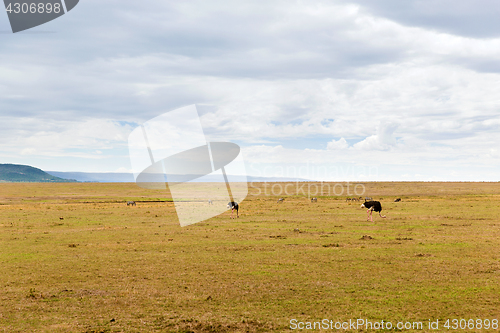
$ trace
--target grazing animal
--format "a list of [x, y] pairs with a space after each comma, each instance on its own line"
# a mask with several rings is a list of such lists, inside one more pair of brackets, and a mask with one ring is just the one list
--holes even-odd
[[385, 218], [387, 217], [381, 215], [382, 208], [381, 203], [378, 201], [365, 201], [361, 206], [361, 208], [367, 208], [367, 221], [370, 220], [373, 222], [372, 213], [373, 211], [378, 212], [379, 212], [380, 217]]
[[129, 201], [127, 202], [127, 206], [133, 205], [131, 206], [136, 206], [136, 203], [133, 201]]
[[348, 197], [347, 199], [346, 197], [346, 202], [353, 200], [352, 199]]
[[277, 201], [277, 203], [283, 203], [284, 199], [283, 198], [279, 198]]
[[395, 202], [401, 202], [401, 198], [398, 198], [393, 201]]
[[365, 202], [368, 201], [374, 200], [370, 197], [365, 197]]
[[315, 197], [313, 198], [311, 198], [311, 202], [317, 202], [317, 198]]
[[236, 210], [238, 219], [239, 217], [239, 213], [238, 215], [239, 207], [238, 203], [237, 203], [233, 201], [231, 202], [229, 202], [227, 206], [228, 210], [230, 207], [231, 211], [231, 218], [233, 218], [233, 211]]
[[208, 204], [211, 205], [213, 205], [212, 200], [208, 200]]

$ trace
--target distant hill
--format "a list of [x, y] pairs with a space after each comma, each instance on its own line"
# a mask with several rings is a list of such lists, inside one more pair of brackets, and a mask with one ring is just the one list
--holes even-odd
[[[135, 182], [134, 175], [131, 173], [97, 173], [75, 172], [45, 171], [50, 175], [63, 178], [70, 178], [82, 182]], [[230, 181], [237, 182], [282, 182], [310, 181], [302, 178], [284, 177], [271, 177], [235, 176], [229, 176]], [[221, 176], [210, 175], [193, 181], [197, 182], [222, 182]]]
[[76, 179], [77, 181], [84, 182], [136, 182], [132, 173], [97, 173], [75, 172], [45, 171], [49, 174], [56, 177]]
[[9, 164], [0, 164], [0, 182], [77, 182], [73, 179], [65, 179], [53, 176], [37, 168], [25, 165]]

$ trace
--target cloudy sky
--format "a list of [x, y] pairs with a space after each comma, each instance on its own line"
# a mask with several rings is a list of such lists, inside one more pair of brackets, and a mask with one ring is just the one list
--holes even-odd
[[82, 0], [71, 12], [47, 24], [12, 35], [6, 12], [0, 15], [0, 163], [28, 164], [45, 170], [100, 172], [132, 170], [128, 155], [128, 136], [137, 126], [165, 112], [196, 103], [208, 139], [236, 142], [241, 146], [248, 174], [258, 176], [291, 176], [324, 180], [500, 180], [500, 3], [495, 0], [466, 1], [462, 0], [296, 1], [284, 0], [224, 1]]

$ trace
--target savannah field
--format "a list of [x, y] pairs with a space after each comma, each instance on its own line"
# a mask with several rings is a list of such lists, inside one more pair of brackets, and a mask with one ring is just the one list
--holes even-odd
[[[201, 223], [181, 228], [168, 192], [141, 189], [134, 184], [86, 183], [53, 184], [17, 183], [0, 183], [0, 332], [11, 332], [342, 332], [392, 331], [397, 332], [499, 332], [493, 320], [500, 320], [500, 183], [436, 183], [382, 182], [361, 184], [366, 188], [364, 195], [381, 201], [386, 220], [373, 213], [374, 222], [366, 221], [366, 210], [360, 208], [360, 202], [346, 202], [347, 195], [325, 195], [332, 191], [317, 193], [318, 203], [313, 203], [300, 191], [283, 196], [285, 202], [277, 204], [277, 196], [264, 194], [273, 184], [253, 183], [247, 199], [240, 204], [240, 218], [230, 220], [228, 212]], [[352, 329], [292, 330], [292, 319], [304, 325], [326, 319], [339, 324], [360, 319], [374, 322], [422, 323], [422, 327], [386, 330]], [[444, 328], [447, 319], [474, 319], [473, 328]], [[438, 329], [429, 329], [429, 321], [439, 323]], [[138, 202], [136, 207], [126, 207], [129, 199]]]

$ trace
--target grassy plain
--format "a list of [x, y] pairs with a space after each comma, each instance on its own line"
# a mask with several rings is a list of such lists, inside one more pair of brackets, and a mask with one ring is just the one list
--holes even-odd
[[[266, 195], [286, 184], [253, 183], [246, 201], [241, 203], [239, 219], [229, 220], [229, 212], [200, 223], [180, 228], [173, 205], [166, 192], [141, 189], [134, 184], [73, 183], [69, 184], [0, 183], [0, 332], [290, 332], [290, 319], [308, 322], [330, 319], [334, 322], [362, 319], [395, 323], [422, 322], [424, 330], [402, 330], [406, 332], [429, 332], [428, 320], [440, 320], [439, 332], [449, 331], [442, 326], [447, 318], [500, 319], [500, 183], [363, 183], [367, 195], [382, 202], [386, 219], [374, 214], [374, 222], [366, 222], [366, 211], [356, 202], [346, 202], [347, 185], [323, 184], [323, 192], [315, 193], [318, 203], [311, 203], [296, 184], [290, 185], [284, 203], [277, 204], [277, 196]], [[137, 200], [137, 207], [126, 207], [127, 200]], [[458, 331], [499, 331], [474, 329]], [[403, 202], [392, 202], [400, 196]], [[349, 329], [344, 332], [364, 332]]]

